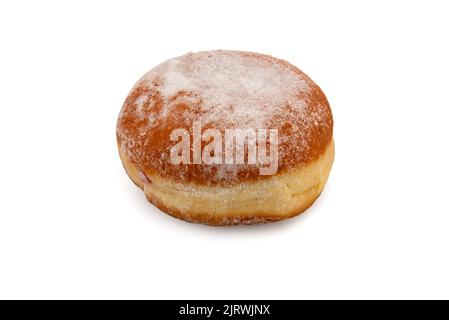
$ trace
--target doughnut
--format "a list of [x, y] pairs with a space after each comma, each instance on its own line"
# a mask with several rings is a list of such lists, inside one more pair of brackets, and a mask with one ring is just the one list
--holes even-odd
[[217, 50], [186, 54], [166, 61], [146, 73], [134, 86], [125, 100], [117, 121], [116, 136], [120, 158], [127, 174], [134, 183], [143, 190], [147, 200], [164, 212], [185, 221], [213, 225], [230, 225], [264, 223], [294, 217], [309, 208], [321, 193], [327, 181], [334, 159], [333, 118], [328, 101], [321, 89], [304, 73], [288, 62], [263, 54], [240, 51]]

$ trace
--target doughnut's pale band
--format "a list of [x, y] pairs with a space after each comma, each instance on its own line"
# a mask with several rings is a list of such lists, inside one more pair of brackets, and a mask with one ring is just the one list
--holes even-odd
[[148, 200], [163, 210], [176, 217], [189, 221], [201, 222], [214, 225], [222, 225], [273, 221], [295, 216], [301, 213], [311, 205], [319, 195], [325, 186], [334, 158], [334, 144], [332, 140], [322, 155], [317, 159], [309, 164], [259, 181], [242, 183], [234, 186], [220, 187], [202, 186], [194, 184], [183, 184], [165, 179], [157, 175], [149, 175], [150, 182], [146, 182], [143, 176], [139, 173], [137, 168], [121, 153], [121, 157], [125, 168], [129, 176], [139, 187], [143, 189]]

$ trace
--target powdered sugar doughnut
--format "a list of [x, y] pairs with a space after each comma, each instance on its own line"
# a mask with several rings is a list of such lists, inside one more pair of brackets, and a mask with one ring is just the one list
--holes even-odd
[[128, 174], [135, 184], [144, 190], [147, 199], [163, 211], [187, 221], [216, 225], [245, 224], [274, 221], [297, 215], [310, 206], [322, 191], [332, 165], [334, 155], [332, 114], [327, 100], [320, 88], [305, 74], [287, 62], [265, 55], [247, 52], [218, 50], [188, 54], [168, 60], [151, 70], [140, 79], [128, 95], [118, 119], [117, 128], [117, 138], [120, 156]]

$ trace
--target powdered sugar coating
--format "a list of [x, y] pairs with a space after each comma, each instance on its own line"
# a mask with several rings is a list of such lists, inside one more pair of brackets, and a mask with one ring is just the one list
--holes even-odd
[[269, 56], [246, 52], [218, 50], [188, 54], [168, 60], [150, 71], [139, 80], [126, 100], [119, 118], [117, 128], [117, 137], [123, 153], [147, 175], [156, 172], [160, 175], [180, 181], [191, 181], [201, 184], [226, 184], [262, 178], [258, 173], [258, 167], [253, 165], [187, 165], [175, 166], [170, 163], [169, 152], [171, 145], [169, 134], [173, 129], [184, 128], [190, 131], [194, 121], [201, 121], [203, 128], [215, 128], [222, 131], [232, 128], [263, 128], [279, 130], [279, 172], [290, 169], [312, 160], [321, 154], [332, 138], [332, 115], [327, 101], [323, 93], [315, 83], [297, 68], [286, 62]]
[[273, 64], [271, 60], [261, 59], [256, 59], [238, 52], [204, 52], [193, 54], [189, 54], [176, 58], [170, 59], [144, 76], [142, 82], [151, 83], [156, 76], [162, 78], [162, 84], [160, 90], [162, 97], [167, 101], [181, 92], [190, 92], [204, 101], [200, 108], [204, 112], [200, 118], [204, 124], [222, 122], [242, 128], [261, 128], [266, 125], [266, 121], [271, 119], [274, 111], [282, 105], [289, 104], [296, 107], [296, 112], [300, 112], [304, 104], [301, 97], [297, 97], [299, 92], [307, 93], [310, 89], [308, 82], [303, 78], [297, 76], [294, 70], [290, 70], [281, 64]]

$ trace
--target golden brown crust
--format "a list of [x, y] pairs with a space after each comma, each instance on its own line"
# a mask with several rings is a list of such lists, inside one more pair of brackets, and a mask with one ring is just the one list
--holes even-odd
[[[142, 175], [149, 176], [156, 174], [169, 179], [186, 183], [194, 183], [200, 185], [225, 186], [248, 181], [253, 181], [270, 178], [259, 174], [259, 167], [254, 165], [235, 165], [240, 167], [237, 174], [219, 178], [217, 172], [220, 167], [202, 164], [174, 165], [170, 162], [169, 152], [174, 143], [169, 140], [170, 133], [176, 128], [185, 128], [192, 134], [193, 121], [207, 118], [210, 106], [207, 106], [207, 99], [201, 96], [201, 92], [178, 90], [173, 94], [164, 94], [166, 72], [164, 63], [152, 71], [138, 82], [126, 99], [117, 123], [117, 139], [121, 150], [138, 169]], [[206, 58], [213, 55], [243, 59], [243, 64], [251, 64], [255, 61], [260, 64], [271, 65], [279, 72], [283, 72], [290, 77], [291, 72], [297, 77], [298, 83], [302, 81], [307, 86], [290, 93], [295, 97], [280, 105], [268, 105], [263, 108], [273, 108], [268, 118], [264, 118], [263, 124], [267, 128], [279, 130], [279, 162], [277, 175], [312, 162], [322, 155], [332, 138], [333, 123], [332, 114], [327, 99], [321, 90], [311, 79], [298, 69], [287, 62], [268, 56], [255, 53], [228, 51], [212, 51], [214, 52], [191, 54], [178, 58], [177, 63], [188, 65], [198, 61], [203, 63]], [[222, 131], [228, 128], [238, 127], [240, 123], [226, 119], [211, 119], [203, 129], [216, 128]], [[236, 106], [229, 106], [231, 112]], [[158, 202], [154, 199], [149, 200], [153, 202]]]

